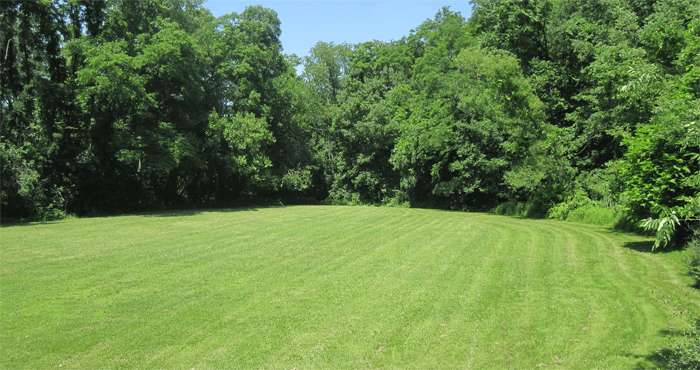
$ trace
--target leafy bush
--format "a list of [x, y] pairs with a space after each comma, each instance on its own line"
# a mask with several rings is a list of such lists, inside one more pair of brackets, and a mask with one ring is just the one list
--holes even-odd
[[607, 208], [596, 205], [587, 205], [570, 211], [566, 219], [568, 221], [577, 222], [608, 227], [615, 227], [624, 223], [626, 219], [626, 212], [620, 207]]
[[[696, 224], [700, 221], [697, 217], [700, 215], [700, 196], [693, 198], [689, 197], [690, 201], [683, 207], [674, 207], [670, 208], [656, 203], [652, 208], [652, 212], [659, 214], [658, 218], [650, 217], [639, 221], [639, 225], [647, 231], [655, 233], [656, 238], [653, 249], [660, 247], [665, 247], [670, 244], [678, 247], [690, 239], [688, 231]], [[677, 228], [682, 232], [676, 233]]]
[[547, 218], [571, 221], [610, 227], [622, 227], [627, 229], [625, 206], [630, 199], [622, 193], [619, 177], [621, 165], [619, 161], [610, 161], [605, 167], [582, 172], [577, 176], [573, 185], [572, 193], [567, 196], [565, 200], [554, 205], [547, 211]]
[[511, 216], [530, 217], [535, 218], [542, 217], [544, 212], [542, 212], [541, 207], [538, 203], [533, 201], [527, 202], [522, 202], [511, 201], [502, 203], [495, 207], [490, 212], [495, 214]]
[[566, 201], [559, 203], [550, 208], [547, 214], [547, 218], [562, 220], [567, 220], [570, 212], [577, 209], [588, 206], [592, 205], [594, 203], [591, 200], [582, 189], [577, 189], [574, 194]]
[[[547, 218], [553, 219], [570, 221], [609, 227], [617, 227], [623, 225], [626, 218], [626, 213], [623, 206], [624, 199], [613, 200], [609, 193], [603, 194], [594, 192], [585, 184], [580, 184], [575, 191], [573, 196], [569, 197], [566, 201], [558, 203], [549, 209], [547, 213]], [[597, 199], [592, 201], [591, 196]]]
[[[654, 249], [682, 243], [684, 239], [675, 235], [676, 230], [690, 222], [697, 221], [700, 214], [700, 177], [696, 176], [700, 169], [700, 154], [694, 152], [696, 144], [686, 144], [684, 137], [691, 134], [694, 121], [680, 128], [682, 121], [678, 121], [671, 127], [649, 124], [638, 129], [635, 137], [628, 141], [629, 149], [625, 156], [621, 174], [626, 186], [626, 194], [631, 198], [628, 205], [631, 219], [638, 222], [641, 227], [656, 234]], [[681, 243], [674, 243], [677, 239]]]
[[687, 270], [689, 275], [694, 279], [696, 288], [700, 288], [700, 244], [696, 241], [694, 246], [688, 257], [685, 262]]
[[[673, 370], [700, 370], [700, 319], [696, 324], [694, 328], [685, 332], [682, 339], [673, 345], [670, 353], [668, 357], [668, 369]], [[684, 261], [688, 274], [694, 279], [696, 288], [700, 288], [700, 226], [696, 223], [692, 228], [693, 234], [690, 240], [686, 245], [686, 255]]]
[[667, 365], [669, 370], [700, 370], [700, 328], [697, 327], [686, 332], [681, 340], [672, 346]]
[[690, 241], [687, 243], [686, 250], [687, 255], [684, 261], [688, 274], [694, 279], [696, 288], [700, 288], [700, 227], [696, 226], [694, 230], [694, 234]]
[[411, 205], [408, 194], [405, 191], [398, 190], [394, 192], [392, 197], [387, 196], [383, 198], [381, 204], [388, 207], [409, 208], [411, 207]]

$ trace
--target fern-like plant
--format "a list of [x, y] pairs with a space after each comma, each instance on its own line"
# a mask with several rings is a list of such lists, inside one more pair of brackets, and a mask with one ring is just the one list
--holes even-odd
[[680, 225], [680, 220], [675, 210], [672, 210], [666, 207], [661, 206], [657, 204], [654, 208], [655, 213], [659, 213], [661, 217], [657, 219], [649, 218], [641, 220], [641, 227], [648, 231], [656, 232], [655, 233], [656, 238], [652, 250], [654, 250], [659, 247], [666, 247], [671, 240], [675, 232], [677, 226]]
[[652, 208], [652, 212], [659, 215], [659, 218], [647, 218], [640, 221], [639, 225], [646, 230], [655, 233], [656, 239], [652, 249], [653, 250], [660, 247], [665, 248], [672, 239], [678, 226], [680, 225], [682, 220], [687, 222], [700, 221], [697, 217], [700, 213], [700, 197], [692, 198], [688, 196], [687, 203], [682, 207], [676, 207], [670, 208], [657, 203]]

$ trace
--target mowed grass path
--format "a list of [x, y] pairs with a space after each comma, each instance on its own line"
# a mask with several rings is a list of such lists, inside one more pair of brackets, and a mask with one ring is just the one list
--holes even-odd
[[654, 254], [634, 250], [649, 239], [585, 225], [545, 220], [526, 220], [493, 215], [416, 209], [360, 207], [301, 206], [295, 207], [193, 211], [96, 218], [3, 227], [0, 231], [0, 363], [2, 368], [224, 368], [261, 369], [395, 368], [530, 369], [542, 364], [561, 369], [623, 369], [655, 367], [656, 349], [689, 323], [689, 316], [700, 312], [700, 297], [683, 273], [678, 253]]

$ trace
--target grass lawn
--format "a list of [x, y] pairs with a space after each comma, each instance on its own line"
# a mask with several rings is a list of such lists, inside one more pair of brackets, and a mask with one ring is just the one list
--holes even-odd
[[700, 293], [690, 288], [691, 279], [684, 275], [679, 251], [655, 254], [639, 251], [650, 246], [648, 239], [593, 226], [549, 220], [530, 220], [485, 214], [416, 209], [364, 207], [302, 206], [292, 207], [169, 212], [6, 226], [0, 229], [0, 368], [159, 368], [322, 369], [335, 368], [504, 369], [509, 368], [612, 369], [655, 368], [660, 364], [657, 349], [665, 346], [700, 313]]

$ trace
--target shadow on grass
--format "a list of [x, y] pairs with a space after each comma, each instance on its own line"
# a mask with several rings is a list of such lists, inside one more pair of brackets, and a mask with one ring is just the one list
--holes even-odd
[[122, 211], [118, 210], [110, 211], [91, 211], [90, 213], [77, 216], [71, 213], [67, 218], [54, 220], [40, 221], [24, 219], [18, 219], [0, 216], [0, 228], [20, 226], [31, 226], [51, 224], [68, 219], [75, 219], [104, 218], [124, 216], [167, 217], [194, 216], [203, 213], [221, 212], [223, 213], [249, 211], [258, 211], [259, 209], [303, 205], [326, 205], [313, 197], [297, 196], [288, 196], [286, 197], [277, 197], [235, 200], [206, 205], [201, 205], [173, 204], [169, 206], [163, 206], [152, 208], [140, 208]]
[[[634, 369], [649, 369], [666, 368], [670, 361], [676, 362], [683, 359], [688, 360], [686, 351], [689, 345], [694, 348], [698, 344], [692, 344], [693, 341], [698, 342], [697, 335], [690, 332], [678, 330], [660, 330], [659, 333], [666, 338], [674, 337], [670, 344], [662, 348], [658, 348], [652, 353], [648, 355], [635, 355], [627, 353], [623, 354], [623, 356], [641, 360], [637, 364]], [[695, 321], [695, 327], [700, 329], [700, 319]], [[694, 363], [698, 364], [696, 359]], [[694, 369], [697, 367], [688, 367]]]
[[148, 217], [172, 217], [193, 216], [198, 215], [204, 213], [228, 213], [235, 212], [258, 211], [259, 208], [273, 208], [271, 207], [240, 207], [236, 208], [219, 208], [197, 209], [179, 210], [157, 211], [151, 211], [143, 213], [138, 213], [134, 215]]
[[288, 197], [284, 198], [263, 198], [251, 200], [240, 200], [229, 202], [224, 202], [217, 205], [205, 206], [198, 206], [166, 209], [151, 210], [132, 214], [147, 217], [171, 217], [192, 216], [204, 213], [225, 213], [236, 212], [257, 211], [261, 209], [275, 208], [298, 205], [322, 205], [318, 201], [312, 198], [304, 197]]
[[634, 250], [639, 252], [648, 253], [652, 253], [656, 254], [662, 251], [662, 249], [653, 250], [654, 241], [640, 241], [638, 242], [628, 242], [622, 245], [623, 247]]
[[[93, 218], [105, 218], [125, 216], [162, 217], [178, 217], [198, 215], [204, 213], [214, 213], [218, 212], [223, 213], [235, 212], [256, 211], [261, 208], [272, 208], [276, 206], [263, 206], [259, 207], [247, 206], [241, 207], [219, 208], [174, 209], [166, 210], [154, 210], [142, 212], [115, 214], [101, 214], [78, 217], [73, 216], [72, 218], [88, 219]], [[50, 221], [28, 221], [22, 220], [10, 219], [0, 221], [0, 228], [27, 226], [47, 225], [54, 224], [62, 220]]]
[[657, 349], [655, 352], [649, 355], [638, 355], [626, 353], [621, 355], [622, 356], [639, 360], [637, 364], [633, 369], [637, 370], [666, 368], [667, 359], [671, 351], [667, 349]]
[[682, 337], [684, 336], [684, 332], [679, 330], [670, 330], [664, 329], [659, 331], [660, 334], [665, 337]]
[[[214, 208], [203, 208], [171, 209], [150, 210], [138, 212], [110, 213], [86, 215], [78, 217], [73, 215], [67, 219], [74, 219], [107, 218], [125, 216], [160, 217], [176, 217], [193, 216], [205, 213], [223, 213], [257, 211], [261, 209], [275, 208], [298, 205], [324, 205], [319, 203], [304, 203], [300, 202], [296, 203], [290, 202], [287, 204], [278, 202], [266, 202], [270, 204], [232, 206], [228, 207]], [[65, 219], [52, 221], [37, 221], [13, 219], [0, 219], [0, 228], [23, 226], [30, 226], [54, 224]]]
[[[639, 361], [634, 369], [638, 370], [645, 369], [651, 369], [666, 368], [669, 359], [674, 351], [668, 348], [656, 348], [656, 350], [647, 355], [638, 355], [627, 353], [622, 354], [622, 356], [630, 358], [638, 359]], [[660, 335], [666, 338], [674, 337], [679, 338], [684, 337], [684, 332], [677, 330], [668, 330], [664, 329], [659, 331]]]
[[655, 250], [653, 249], [654, 241], [640, 241], [638, 242], [628, 242], [622, 245], [623, 247], [634, 250], [639, 252], [656, 254], [660, 254], [672, 252], [684, 249], [682, 246], [669, 246], [665, 248], [658, 248]]
[[13, 220], [3, 221], [5, 220], [1, 221], [0, 222], [0, 228], [16, 227], [23, 226], [28, 226], [47, 225], [56, 223], [56, 221], [31, 221]]

